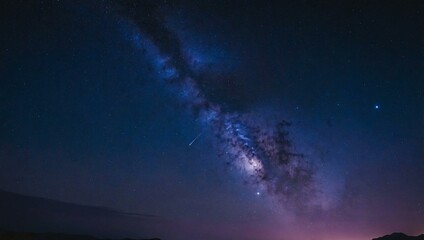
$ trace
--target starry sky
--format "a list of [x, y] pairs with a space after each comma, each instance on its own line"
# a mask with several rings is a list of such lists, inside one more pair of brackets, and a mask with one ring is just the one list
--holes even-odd
[[[424, 110], [424, 3], [416, 1], [268, 1], [1, 1], [0, 10], [0, 190], [27, 196], [26, 206], [38, 206], [41, 200], [56, 202], [42, 206], [48, 217], [63, 211], [61, 217], [85, 218], [92, 213], [97, 216], [96, 221], [64, 221], [55, 225], [28, 223], [25, 228], [37, 231], [62, 231], [124, 237], [159, 237], [166, 239], [322, 240], [327, 239], [352, 240], [368, 239], [397, 231], [413, 235], [424, 233]], [[9, 227], [19, 229], [18, 225], [9, 222]], [[106, 222], [114, 228], [99, 227]]]

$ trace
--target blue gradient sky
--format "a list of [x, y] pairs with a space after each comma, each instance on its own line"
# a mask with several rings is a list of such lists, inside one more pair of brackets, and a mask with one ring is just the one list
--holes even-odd
[[[422, 172], [424, 168], [424, 130], [423, 19], [424, 6], [416, 0], [400, 4], [361, 2], [338, 3], [296, 2], [277, 3], [212, 1], [192, 2], [155, 2], [155, 12], [142, 4], [123, 11], [123, 2], [42, 1], [29, 3], [19, 1], [1, 3], [0, 78], [0, 188], [12, 192], [83, 205], [102, 206], [119, 211], [155, 215], [166, 221], [162, 230], [164, 239], [338, 239], [342, 240], [367, 239], [395, 231], [411, 234], [423, 233], [424, 201]], [[159, 38], [157, 26], [148, 32], [150, 19], [173, 34], [183, 58], [173, 60], [177, 66], [187, 65], [197, 86], [208, 101], [220, 106], [222, 112], [239, 114], [262, 129], [267, 129], [282, 118], [292, 123], [288, 130], [293, 150], [303, 154], [313, 168], [315, 192], [304, 209], [281, 202], [279, 196], [262, 185], [252, 184], [244, 172], [221, 155], [223, 142], [215, 136], [214, 128], [193, 113], [179, 100], [183, 92], [164, 83], [170, 68], [160, 69], [177, 50], [173, 48], [164, 54], [160, 49], [168, 44], [169, 36]], [[141, 227], [128, 233], [127, 228], [117, 229], [115, 235], [148, 236], [158, 233], [157, 228]], [[148, 13], [146, 26], [136, 21], [138, 15]], [[200, 133], [200, 137], [189, 147], [189, 143]]]

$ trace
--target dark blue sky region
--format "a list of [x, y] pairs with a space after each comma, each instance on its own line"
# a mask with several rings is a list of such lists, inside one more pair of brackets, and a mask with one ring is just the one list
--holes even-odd
[[[84, 211], [88, 206], [107, 207], [107, 220], [98, 224], [68, 221], [50, 226], [37, 225], [13, 226], [38, 231], [82, 232], [102, 236], [159, 237], [166, 239], [269, 239], [354, 240], [367, 239], [395, 231], [417, 234], [424, 232], [424, 177], [424, 95], [423, 48], [424, 4], [416, 0], [396, 3], [356, 1], [338, 2], [293, 1], [289, 2], [231, 1], [5, 1], [0, 4], [0, 190], [64, 202], [47, 211], [50, 217], [60, 209], [79, 209], [73, 217], [82, 218], [98, 209]], [[155, 217], [123, 219], [120, 213], [134, 213]], [[115, 225], [106, 231], [104, 224]], [[28, 198], [39, 205], [40, 199]]]

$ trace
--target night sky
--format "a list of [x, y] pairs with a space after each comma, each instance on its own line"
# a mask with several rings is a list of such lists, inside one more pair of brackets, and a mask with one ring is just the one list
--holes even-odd
[[31, 223], [24, 227], [9, 221], [9, 227], [20, 230], [81, 232], [100, 236], [141, 237], [159, 237], [165, 239], [327, 240], [361, 240], [401, 231], [413, 235], [424, 233], [424, 5], [421, 1], [276, 1], [10, 1], [0, 2], [0, 190], [20, 195], [25, 206], [38, 206], [40, 200], [54, 202], [43, 206], [46, 218], [56, 219], [57, 209], [65, 209], [60, 218], [87, 219], [103, 211], [109, 228], [104, 228], [102, 216], [95, 221], [65, 221], [54, 225]]

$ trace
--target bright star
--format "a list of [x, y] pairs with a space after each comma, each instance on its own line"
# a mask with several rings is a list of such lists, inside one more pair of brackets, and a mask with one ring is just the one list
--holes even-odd
[[256, 192], [256, 196], [257, 194], [259, 197], [260, 193], [261, 192]]
[[379, 105], [375, 105], [375, 107], [374, 105], [375, 109], [379, 109]]

